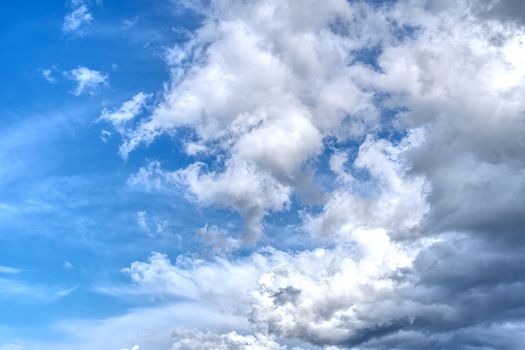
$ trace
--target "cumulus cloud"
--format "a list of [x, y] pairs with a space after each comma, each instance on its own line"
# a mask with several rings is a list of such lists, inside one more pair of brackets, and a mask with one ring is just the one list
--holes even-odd
[[[173, 48], [168, 55], [172, 70], [172, 82], [166, 91], [163, 101], [154, 109], [150, 118], [145, 120], [134, 130], [128, 133], [128, 139], [121, 149], [125, 155], [139, 144], [152, 142], [159, 133], [171, 132], [180, 127], [189, 127], [193, 129], [199, 145], [218, 158], [224, 159], [224, 170], [206, 169], [197, 162], [178, 173], [199, 202], [206, 205], [218, 204], [238, 211], [246, 221], [245, 242], [252, 243], [262, 236], [262, 220], [267, 213], [287, 209], [292, 192], [311, 191], [311, 183], [304, 178], [308, 160], [323, 152], [323, 138], [331, 135], [343, 140], [362, 136], [377, 126], [378, 114], [372, 102], [373, 93], [365, 91], [350, 80], [348, 65], [355, 44], [342, 33], [330, 29], [330, 25], [340, 20], [344, 23], [357, 19], [355, 13], [346, 1], [335, 1], [323, 7], [313, 1], [305, 6], [293, 3], [270, 2], [250, 5], [238, 3], [231, 7], [225, 3], [216, 2], [207, 10], [209, 19], [190, 42], [183, 46]], [[187, 147], [188, 155], [196, 155], [194, 147]], [[267, 21], [276, 13], [280, 13], [277, 21]], [[303, 43], [299, 49], [297, 42]]]
[[[354, 348], [378, 349], [402, 347], [417, 348], [443, 345], [456, 346], [474, 341], [482, 332], [495, 332], [483, 336], [486, 344], [498, 345], [507, 343], [498, 335], [498, 329], [507, 326], [510, 332], [519, 330], [523, 312], [522, 282], [514, 277], [523, 273], [525, 262], [518, 248], [504, 256], [489, 250], [486, 242], [463, 235], [446, 234], [435, 239], [413, 242], [410, 246], [392, 241], [384, 230], [359, 229], [352, 232], [347, 243], [332, 249], [323, 248], [295, 253], [289, 253], [271, 249], [255, 253], [249, 257], [231, 262], [220, 260], [211, 263], [182, 257], [173, 266], [165, 256], [154, 254], [147, 263], [136, 262], [127, 271], [146, 294], [171, 293], [219, 306], [225, 312], [250, 318], [255, 335], [260, 334], [269, 337], [299, 338], [312, 344]], [[205, 348], [210, 344], [235, 349], [228, 341], [228, 335], [184, 332], [183, 340], [174, 343], [182, 349]]]
[[[269, 331], [285, 337], [302, 337], [313, 342], [342, 343], [381, 320], [389, 323], [393, 318], [402, 317], [398, 310], [375, 310], [380, 304], [386, 307], [401, 300], [396, 289], [400, 271], [411, 266], [418, 249], [407, 249], [392, 241], [384, 230], [358, 229], [349, 234], [349, 244], [333, 249], [319, 249], [297, 253], [291, 253], [270, 249], [255, 253], [247, 258], [229, 261], [219, 258], [212, 263], [197, 259], [180, 257], [174, 266], [165, 256], [158, 253], [153, 254], [147, 263], [136, 262], [125, 270], [146, 294], [171, 294], [205, 302], [219, 303], [222, 309], [236, 315], [249, 316], [265, 335]], [[422, 313], [425, 308], [412, 301], [405, 302], [414, 306], [406, 310], [406, 318], [415, 317], [417, 311]]]
[[[485, 8], [475, 1], [456, 2], [402, 0], [380, 4], [357, 1], [215, 1], [197, 6], [204, 22], [187, 43], [173, 48], [167, 54], [172, 74], [161, 101], [153, 107], [150, 115], [125, 129], [121, 152], [124, 156], [141, 144], [149, 144], [162, 134], [175, 135], [178, 130], [190, 130], [190, 136], [181, 141], [190, 160], [189, 166], [169, 171], [153, 160], [128, 181], [158, 190], [181, 186], [198, 205], [218, 205], [238, 212], [245, 221], [245, 233], [238, 242], [218, 227], [206, 227], [198, 233], [217, 251], [211, 260], [188, 255], [180, 256], [172, 263], [165, 254], [153, 253], [146, 262], [136, 261], [123, 271], [130, 276], [137, 293], [187, 299], [199, 304], [218, 306], [224, 313], [250, 321], [250, 331], [175, 331], [174, 349], [284, 347], [284, 340], [297, 339], [312, 347], [383, 349], [458, 348], [519, 349], [525, 320], [523, 239], [525, 179], [525, 99], [525, 31], [517, 18], [507, 18], [514, 2], [490, 1]], [[255, 245], [265, 234], [265, 218], [279, 212], [301, 217], [304, 237], [315, 247], [300, 251], [286, 251], [269, 247], [238, 255], [224, 254], [247, 244]], [[315, 201], [305, 201], [307, 192]]]
[[331, 194], [320, 215], [308, 216], [306, 223], [311, 232], [322, 235], [344, 235], [348, 231], [362, 226], [387, 229], [393, 234], [407, 234], [418, 226], [423, 219], [428, 210], [426, 198], [430, 188], [424, 177], [406, 175], [409, 170], [403, 159], [407, 151], [418, 146], [422, 139], [423, 135], [416, 131], [395, 146], [384, 140], [375, 140], [368, 136], [361, 145], [352, 165], [355, 170], [365, 170], [369, 177], [361, 179], [344, 168], [344, 161], [347, 156], [339, 153], [333, 155], [331, 159], [331, 168], [336, 174], [342, 185]]
[[[426, 229], [438, 231], [442, 229], [476, 231], [487, 230], [501, 234], [510, 233], [515, 236], [515, 229], [520, 226], [525, 213], [520, 199], [525, 188], [522, 180], [525, 144], [521, 136], [525, 130], [522, 99], [517, 97], [523, 93], [525, 72], [523, 44], [525, 38], [523, 28], [509, 27], [497, 21], [482, 22], [476, 17], [468, 16], [461, 20], [447, 12], [439, 20], [429, 14], [413, 16], [416, 26], [423, 28], [415, 39], [406, 41], [400, 45], [384, 48], [378, 62], [384, 74], [360, 76], [376, 88], [384, 90], [392, 96], [390, 102], [407, 109], [400, 121], [407, 127], [425, 127], [429, 132], [421, 147], [414, 149], [409, 158], [415, 172], [423, 175], [431, 182], [433, 190], [430, 197], [431, 211]], [[465, 13], [470, 9], [464, 3], [455, 9], [460, 13]]]
[[73, 93], [74, 95], [79, 96], [85, 93], [94, 94], [102, 87], [108, 86], [109, 84], [107, 75], [99, 71], [93, 70], [86, 67], [80, 66], [76, 68], [63, 73], [69, 79], [75, 81], [77, 85]]
[[72, 9], [64, 18], [62, 29], [63, 32], [72, 33], [79, 33], [83, 26], [90, 23], [93, 19], [93, 17], [86, 2], [82, 0], [71, 0], [68, 5]]

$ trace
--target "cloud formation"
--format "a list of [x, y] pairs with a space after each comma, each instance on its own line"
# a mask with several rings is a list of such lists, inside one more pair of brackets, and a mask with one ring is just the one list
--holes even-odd
[[90, 69], [86, 67], [80, 66], [67, 72], [63, 72], [68, 79], [75, 81], [77, 85], [73, 93], [77, 96], [86, 93], [90, 94], [94, 94], [102, 87], [108, 86], [109, 82], [107, 81], [109, 80], [107, 75], [99, 71]]
[[90, 23], [93, 19], [93, 17], [88, 7], [88, 6], [84, 0], [71, 0], [68, 4], [71, 10], [64, 18], [63, 26], [62, 27], [62, 31], [68, 33], [80, 33], [83, 26]]
[[[523, 228], [525, 213], [525, 101], [525, 30], [511, 2], [491, 1], [484, 7], [475, 1], [451, 2], [403, 0], [383, 3], [335, 1], [217, 1], [195, 7], [205, 20], [186, 44], [172, 48], [167, 55], [172, 74], [163, 96], [148, 115], [121, 131], [125, 138], [120, 151], [123, 156], [163, 135], [190, 130], [181, 142], [191, 164], [175, 170], [163, 170], [158, 162], [151, 162], [129, 180], [160, 190], [172, 184], [184, 188], [197, 205], [218, 206], [236, 211], [245, 221], [244, 233], [238, 241], [221, 228], [207, 227], [198, 233], [216, 249], [217, 256], [210, 260], [182, 255], [172, 263], [166, 254], [153, 253], [147, 262], [136, 261], [123, 271], [132, 279], [136, 293], [186, 299], [199, 304], [218, 306], [224, 313], [250, 321], [250, 330], [180, 330], [174, 333], [173, 349], [228, 349], [287, 348], [286, 341], [297, 340], [304, 348], [397, 349], [444, 348], [519, 349], [523, 340], [525, 271]], [[302, 234], [314, 247], [296, 252], [264, 246], [265, 220], [276, 213], [294, 215], [302, 220]], [[140, 95], [104, 118], [116, 124], [135, 117], [142, 106]], [[233, 254], [240, 245], [256, 247], [250, 254]]]
[[258, 350], [281, 350], [285, 348], [266, 335], [264, 334], [259, 334], [244, 336], [240, 335], [235, 332], [220, 335], [209, 332], [206, 333], [197, 331], [183, 330], [176, 330], [171, 334], [178, 339], [171, 349], [174, 350], [195, 350], [206, 349], [229, 350], [241, 350], [245, 349]]

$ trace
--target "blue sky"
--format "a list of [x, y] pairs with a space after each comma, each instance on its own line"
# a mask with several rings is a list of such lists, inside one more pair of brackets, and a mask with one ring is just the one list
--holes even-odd
[[525, 326], [523, 237], [525, 185], [524, 148], [525, 37], [523, 4], [519, 1], [445, 3], [438, 1], [267, 0], [254, 2], [235, 0], [98, 0], [22, 1], [6, 0], [0, 10], [0, 350], [67, 349], [135, 350], [202, 349], [378, 349], [393, 348], [521, 349]]
[[[14, 266], [22, 271], [14, 275], [1, 276], [28, 289], [27, 295], [10, 294], [9, 285], [2, 285], [0, 324], [8, 330], [0, 336], [0, 344], [10, 338], [34, 339], [59, 337], [46, 329], [46, 325], [63, 318], [105, 316], [120, 312], [130, 306], [129, 302], [101, 296], [92, 290], [94, 285], [120, 277], [120, 268], [134, 259], [144, 256], [157, 249], [180, 253], [182, 247], [172, 235], [187, 235], [199, 222], [188, 214], [188, 205], [181, 196], [150, 195], [126, 185], [127, 179], [150, 154], [146, 150], [124, 161], [117, 155], [119, 141], [115, 136], [103, 143], [99, 134], [109, 126], [97, 121], [103, 106], [113, 106], [141, 89], [157, 93], [169, 76], [162, 57], [164, 47], [184, 39], [178, 32], [194, 27], [198, 21], [185, 14], [165, 13], [162, 2], [151, 6], [140, 1], [110, 2], [92, 6], [97, 26], [87, 26], [85, 34], [64, 33], [61, 28], [68, 9], [62, 1], [24, 3], [9, 1], [1, 6], [2, 37], [0, 125], [3, 140], [0, 152], [2, 165], [1, 184], [0, 265]], [[73, 94], [74, 82], [66, 79], [62, 72], [83, 66], [109, 73], [109, 84], [100, 91], [79, 96]], [[135, 216], [138, 211], [154, 212], [160, 222], [166, 220], [168, 227], [164, 237], [150, 238], [136, 224]], [[170, 149], [173, 141], [165, 139], [164, 144], [151, 148], [157, 158], [164, 158], [177, 161], [177, 151]], [[41, 73], [46, 69], [51, 69], [54, 82], [47, 81]], [[58, 290], [72, 290], [65, 297], [54, 297]], [[136, 22], [132, 27], [126, 29], [125, 20]]]

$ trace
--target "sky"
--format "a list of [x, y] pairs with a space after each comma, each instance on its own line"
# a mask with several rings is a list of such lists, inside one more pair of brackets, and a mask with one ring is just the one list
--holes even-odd
[[525, 4], [520, 0], [457, 1], [429, 0], [88, 0], [24, 1], [4, 0], [0, 12], [0, 350], [241, 350], [522, 349], [525, 339], [525, 33]]

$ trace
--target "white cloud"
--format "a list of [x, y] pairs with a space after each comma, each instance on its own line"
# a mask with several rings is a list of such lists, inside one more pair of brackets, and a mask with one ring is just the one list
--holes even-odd
[[[175, 325], [189, 329], [214, 329], [220, 332], [224, 332], [228, 329], [235, 327], [242, 332], [246, 332], [246, 321], [223, 312], [209, 305], [205, 307], [192, 303], [183, 302], [174, 304], [167, 304], [157, 307], [138, 309], [132, 309], [122, 315], [103, 319], [69, 320], [52, 324], [52, 330], [64, 335], [64, 340], [37, 344], [40, 349], [66, 350], [71, 349], [85, 350], [98, 349], [104, 350], [121, 349], [128, 344], [140, 344], [140, 349], [169, 349], [176, 340], [172, 335], [173, 330]], [[28, 341], [29, 345], [33, 345]]]
[[[123, 271], [131, 277], [135, 289], [127, 293], [177, 299], [183, 298], [251, 322], [242, 332], [234, 326], [225, 331], [183, 331], [174, 346], [178, 349], [257, 347], [260, 341], [281, 342], [280, 338], [297, 338], [315, 345], [348, 348], [453, 348], [475, 344], [489, 348], [519, 349], [518, 343], [498, 337], [500, 331], [518, 340], [523, 324], [523, 238], [525, 182], [524, 101], [525, 84], [524, 29], [495, 19], [481, 19], [475, 1], [455, 3], [402, 0], [393, 4], [379, 5], [342, 1], [216, 1], [201, 10], [206, 19], [187, 45], [170, 49], [171, 82], [150, 116], [124, 132], [123, 156], [142, 143], [150, 143], [159, 135], [187, 127], [195, 133], [191, 141], [183, 140], [187, 155], [196, 160], [187, 167], [173, 171], [163, 170], [159, 162], [149, 162], [128, 183], [160, 191], [183, 184], [197, 204], [222, 206], [238, 211], [245, 220], [245, 234], [238, 242], [216, 227], [206, 227], [198, 233], [215, 248], [219, 256], [210, 261], [181, 255], [173, 263], [162, 253], [153, 253], [147, 262], [135, 262]], [[301, 208], [305, 229], [317, 236], [309, 242], [316, 247], [302, 251], [284, 251], [272, 248], [260, 249], [241, 258], [224, 254], [241, 243], [254, 243], [264, 235], [264, 217], [274, 212], [290, 210], [300, 191], [316, 191], [315, 176], [305, 180], [310, 172], [329, 184], [319, 199], [319, 208]], [[359, 58], [364, 50], [379, 46], [378, 57]], [[207, 164], [198, 161], [202, 153], [213, 160]], [[330, 175], [321, 165], [325, 160], [328, 156]]]
[[[356, 229], [347, 236], [349, 244], [333, 249], [319, 249], [297, 253], [288, 253], [271, 249], [255, 253], [247, 258], [229, 262], [219, 257], [213, 262], [179, 257], [174, 265], [163, 255], [156, 253], [152, 255], [147, 263], [135, 262], [126, 271], [144, 294], [159, 295], [173, 295], [189, 298], [203, 303], [217, 305], [226, 312], [251, 318], [258, 327], [268, 327], [279, 335], [300, 337], [308, 333], [310, 337], [330, 342], [339, 342], [351, 336], [354, 329], [368, 326], [372, 315], [370, 307], [380, 303], [382, 298], [397, 298], [395, 292], [395, 272], [400, 269], [410, 267], [418, 249], [409, 250], [396, 243], [392, 242], [384, 230]], [[395, 317], [375, 310], [374, 320], [378, 321], [385, 317]], [[318, 318], [318, 313], [324, 313], [324, 322]]]
[[[252, 321], [251, 334], [242, 329], [243, 334], [261, 335], [279, 343], [282, 338], [297, 338], [318, 345], [339, 345], [344, 348], [358, 346], [371, 349], [392, 348], [404, 343], [416, 348], [434, 344], [446, 344], [447, 339], [460, 336], [456, 329], [464, 329], [466, 340], [471, 337], [469, 329], [488, 325], [480, 322], [497, 322], [524, 300], [519, 291], [523, 285], [504, 272], [511, 266], [525, 266], [519, 248], [505, 254], [487, 250], [487, 243], [467, 236], [446, 234], [433, 239], [413, 240], [409, 243], [393, 241], [385, 230], [359, 228], [351, 232], [335, 248], [321, 248], [293, 253], [270, 249], [260, 250], [245, 258], [236, 258], [229, 261], [219, 258], [212, 262], [180, 256], [173, 265], [164, 255], [154, 253], [147, 263], [135, 262], [126, 270], [144, 295], [171, 295], [188, 298], [205, 307], [218, 308], [231, 317]], [[209, 333], [183, 331], [182, 339], [174, 344], [206, 348], [212, 342], [230, 349], [227, 333]], [[472, 316], [471, 304], [481, 302], [488, 306], [480, 309]], [[506, 286], [498, 289], [485, 288], [493, 284]], [[241, 344], [247, 338], [239, 337]], [[484, 261], [485, 267], [477, 272]], [[233, 326], [230, 330], [241, 330]]]
[[70, 288], [63, 288], [22, 282], [14, 279], [0, 277], [0, 296], [7, 298], [14, 298], [42, 302], [49, 302], [57, 300], [66, 296], [76, 290], [76, 287]]
[[[203, 150], [219, 159], [226, 154], [225, 169], [221, 171], [203, 168], [197, 162], [178, 172], [181, 183], [185, 183], [199, 203], [206, 205], [218, 204], [238, 211], [246, 220], [244, 242], [253, 243], [263, 235], [262, 220], [268, 212], [286, 209], [294, 191], [313, 193], [312, 184], [305, 181], [304, 168], [309, 160], [323, 153], [323, 137], [334, 136], [342, 140], [362, 136], [377, 126], [377, 110], [372, 103], [373, 95], [353, 83], [348, 65], [355, 42], [330, 29], [331, 22], [341, 19], [344, 23], [359, 20], [352, 8], [346, 1], [336, 1], [321, 6], [314, 0], [305, 5], [272, 1], [255, 4], [236, 2], [230, 6], [219, 1], [209, 8], [208, 19], [187, 46], [173, 48], [168, 55], [173, 68], [172, 82], [165, 93], [163, 101], [154, 109], [150, 118], [141, 122], [136, 129], [128, 131], [121, 152], [124, 156], [141, 143], [150, 143], [158, 134], [186, 126], [193, 128], [198, 139], [185, 148], [189, 155], [196, 155]], [[196, 63], [185, 67], [187, 59]]]
[[42, 74], [42, 75], [46, 81], [47, 80], [50, 83], [54, 83], [56, 82], [56, 78], [53, 75], [53, 69], [42, 69], [40, 70]]
[[71, 0], [70, 5], [72, 11], [65, 16], [64, 21], [62, 28], [64, 32], [72, 33], [76, 32], [77, 33], [81, 30], [84, 25], [89, 24], [93, 20], [93, 16], [92, 16], [86, 3], [82, 0]]
[[67, 78], [73, 80], [77, 83], [77, 86], [73, 93], [78, 96], [84, 93], [93, 94], [95, 93], [102, 87], [108, 86], [108, 76], [101, 72], [84, 67], [79, 67], [63, 73]]
[[186, 184], [199, 202], [203, 204], [219, 204], [239, 211], [245, 220], [246, 229], [245, 230], [244, 241], [249, 244], [254, 244], [262, 234], [262, 226], [261, 221], [268, 210], [282, 210], [288, 205], [291, 188], [281, 183], [269, 174], [261, 171], [254, 165], [244, 162], [227, 163], [226, 171], [222, 173], [202, 173], [202, 168], [200, 164], [196, 164], [186, 169], [175, 173], [182, 183]]
[[[470, 229], [479, 216], [491, 210], [483, 204], [482, 183], [489, 183], [488, 191], [497, 197], [501, 177], [511, 177], [504, 185], [510, 192], [525, 193], [521, 167], [525, 145], [519, 135], [524, 132], [522, 95], [525, 69], [521, 55], [525, 35], [522, 29], [495, 21], [482, 22], [470, 10], [474, 3], [466, 2], [445, 7], [437, 3], [428, 8], [409, 0], [386, 6], [374, 6], [357, 2], [335, 1], [323, 6], [313, 0], [307, 6], [289, 2], [272, 1], [253, 3], [215, 1], [205, 12], [207, 19], [187, 45], [172, 49], [169, 54], [173, 75], [163, 99], [153, 111], [151, 117], [140, 122], [136, 129], [128, 130], [121, 152], [124, 156], [141, 143], [149, 143], [162, 133], [172, 133], [176, 128], [189, 127], [194, 130], [197, 140], [185, 148], [189, 156], [198, 156], [201, 149], [224, 166], [221, 170], [205, 168], [197, 162], [178, 172], [179, 178], [201, 204], [223, 206], [238, 211], [246, 221], [245, 242], [253, 242], [263, 236], [263, 219], [269, 213], [287, 209], [293, 194], [318, 192], [314, 183], [304, 180], [314, 160], [325, 151], [323, 140], [334, 137], [339, 143], [362, 138], [390, 125], [382, 125], [379, 115], [380, 108], [405, 110], [392, 122], [399, 131], [428, 130], [424, 140], [407, 155], [407, 164], [421, 177], [409, 179], [405, 188], [392, 189], [398, 197], [383, 197], [377, 212], [391, 213], [405, 205], [406, 222], [389, 223], [389, 227], [398, 230], [414, 229], [417, 223], [426, 206], [416, 196], [432, 186], [430, 201], [438, 209], [428, 215], [434, 225], [440, 221], [440, 216], [452, 212], [449, 228]], [[359, 52], [375, 45], [381, 48], [377, 60], [378, 70], [359, 62]], [[349, 209], [353, 206], [341, 193], [349, 190], [343, 186], [328, 202], [327, 210], [337, 200]], [[474, 177], [458, 176], [466, 160], [472, 162]], [[503, 198], [495, 208], [501, 215], [512, 212]], [[472, 203], [469, 211], [454, 197], [460, 193]], [[525, 213], [520, 210], [503, 221], [515, 221]], [[515, 196], [512, 207], [519, 207], [520, 196]], [[385, 176], [386, 186], [397, 186]], [[487, 224], [498, 225], [495, 218]]]
[[140, 168], [139, 171], [132, 176], [128, 180], [128, 186], [137, 186], [142, 187], [149, 191], [169, 190], [167, 185], [173, 181], [171, 176], [166, 172], [162, 169], [160, 163], [156, 161], [152, 161], [154, 162], [150, 162], [145, 166]]
[[337, 153], [331, 159], [332, 170], [336, 173], [341, 184], [330, 196], [321, 214], [316, 216], [307, 215], [306, 223], [309, 230], [314, 233], [324, 235], [344, 235], [349, 231], [361, 226], [386, 229], [392, 234], [406, 235], [420, 224], [429, 209], [426, 197], [430, 189], [429, 185], [422, 176], [410, 176], [406, 173], [410, 170], [405, 163], [406, 153], [415, 147], [419, 146], [424, 135], [416, 131], [395, 146], [384, 140], [375, 140], [371, 137], [367, 137], [361, 145], [352, 166], [354, 170], [367, 171], [369, 178], [363, 180], [355, 177], [343, 168], [345, 154]]
[[112, 111], [105, 109], [102, 112], [99, 120], [104, 120], [112, 123], [116, 128], [120, 128], [133, 119], [140, 113], [144, 110], [145, 106], [147, 100], [150, 96], [142, 92], [138, 92], [131, 100], [125, 102], [118, 108]]
[[102, 130], [100, 134], [100, 139], [104, 142], [106, 143], [111, 138], [112, 134], [109, 130]]

